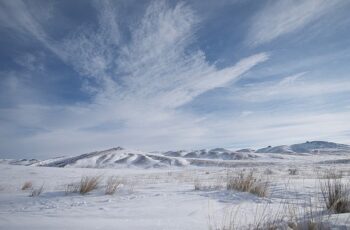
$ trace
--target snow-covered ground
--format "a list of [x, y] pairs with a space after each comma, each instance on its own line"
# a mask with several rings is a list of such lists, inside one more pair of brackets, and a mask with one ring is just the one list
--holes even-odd
[[[189, 164], [157, 168], [150, 167], [146, 169], [138, 167], [96, 168], [78, 168], [85, 165], [80, 160], [79, 165], [63, 167], [38, 167], [38, 162], [30, 161], [31, 166], [14, 165], [15, 161], [3, 160], [0, 164], [0, 229], [168, 229], [224, 229], [229, 225], [239, 229], [251, 229], [264, 223], [281, 221], [286, 223], [299, 218], [298, 222], [311, 219], [316, 222], [325, 222], [334, 229], [350, 229], [350, 213], [340, 214], [332, 214], [326, 211], [321, 193], [320, 184], [326, 180], [325, 176], [331, 172], [342, 175], [341, 181], [346, 184], [350, 182], [349, 153], [325, 154], [253, 153], [255, 157], [229, 161], [231, 164], [212, 166], [197, 166]], [[241, 171], [248, 172], [253, 171], [256, 177], [269, 182], [269, 191], [266, 197], [261, 197], [245, 192], [226, 190], [227, 177], [238, 175]], [[100, 176], [101, 182], [97, 189], [85, 195], [65, 192], [68, 184], [79, 182], [82, 176]], [[114, 195], [105, 195], [106, 180], [111, 176], [117, 176], [122, 182]], [[29, 180], [35, 189], [43, 185], [44, 190], [40, 196], [30, 197], [31, 190], [21, 190], [22, 185]], [[210, 161], [223, 161], [219, 158]], [[86, 160], [91, 164], [91, 159]]]

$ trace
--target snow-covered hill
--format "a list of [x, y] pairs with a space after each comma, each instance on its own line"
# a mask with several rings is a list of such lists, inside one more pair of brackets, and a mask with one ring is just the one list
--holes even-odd
[[208, 150], [184, 151], [153, 152], [151, 153], [117, 147], [111, 149], [84, 154], [72, 157], [64, 157], [58, 158], [35, 162], [30, 165], [35, 166], [60, 167], [100, 168], [123, 168], [125, 167], [130, 168], [134, 167], [139, 168], [159, 168], [173, 166], [182, 166], [193, 165], [197, 166], [220, 165], [227, 165], [227, 161], [248, 159], [252, 159], [257, 157], [256, 155], [249, 153], [240, 153], [225, 149], [219, 148]]
[[35, 159], [18, 159], [20, 160], [12, 159], [0, 159], [0, 163], [2, 163], [14, 165], [25, 165], [23, 166], [31, 165], [40, 161], [37, 160]]
[[286, 145], [280, 145], [282, 146], [277, 146], [271, 147], [273, 146], [268, 146], [268, 147], [256, 150], [256, 153], [293, 153], [295, 152], [291, 150], [290, 146]]
[[[309, 215], [317, 212], [317, 222], [330, 229], [350, 229], [349, 213], [335, 214], [329, 212], [323, 202], [322, 190], [318, 184], [327, 183], [328, 175], [340, 175], [345, 184], [350, 179], [349, 170], [349, 154], [294, 154], [272, 153], [253, 153], [259, 157], [240, 160], [209, 159], [204, 157], [216, 157], [225, 156], [228, 151], [224, 150], [206, 151], [189, 151], [167, 152], [168, 157], [159, 152], [148, 153], [120, 148], [115, 148], [104, 151], [95, 152], [74, 157], [62, 157], [39, 162], [31, 165], [54, 166], [58, 167], [31, 167], [8, 164], [28, 161], [0, 161], [0, 229], [79, 229], [90, 230], [100, 226], [103, 229], [127, 229], [143, 229], [147, 230], [162, 229], [228, 229], [226, 223], [235, 223], [235, 229], [256, 229], [257, 220], [266, 225], [283, 223], [285, 226], [276, 225], [276, 229], [288, 229], [289, 219], [303, 224], [311, 222], [316, 215]], [[259, 182], [266, 182], [268, 192], [266, 197], [259, 197], [249, 193], [236, 190], [227, 190], [227, 182], [244, 172], [249, 173]], [[85, 176], [92, 178], [97, 176], [99, 180], [97, 188], [84, 195], [71, 192], [70, 188], [78, 185]], [[177, 159], [200, 167], [182, 167], [161, 169], [137, 170], [136, 167], [176, 164]], [[106, 192], [112, 177], [118, 181], [117, 189], [113, 195]], [[200, 153], [198, 158], [181, 157], [191, 152]], [[31, 198], [33, 192], [42, 188], [42, 194]], [[33, 187], [25, 190], [21, 188], [28, 183]], [[291, 175], [290, 169], [296, 170], [297, 175]], [[212, 225], [207, 221], [210, 216]], [[120, 169], [117, 167], [130, 167]]]
[[312, 153], [310, 154], [325, 153], [333, 154], [340, 153], [345, 153], [349, 152], [350, 154], [350, 146], [348, 145], [322, 141], [310, 141], [312, 142], [299, 143], [301, 144], [285, 145], [275, 146], [273, 147], [269, 146], [265, 148], [259, 149], [255, 152], [258, 153]]
[[189, 151], [183, 150], [178, 151], [156, 152], [145, 152], [137, 150], [126, 149], [118, 147], [102, 151], [97, 151], [77, 156], [67, 157], [61, 157], [40, 161], [34, 159], [30, 160], [0, 160], [0, 163], [5, 163], [15, 165], [30, 165], [35, 166], [58, 167], [93, 168], [156, 168], [192, 166], [210, 166], [233, 167], [238, 163], [243, 164], [243, 160], [251, 163], [260, 161], [268, 162], [272, 162], [278, 159], [285, 159], [287, 153], [289, 156], [296, 155], [301, 156], [306, 155], [321, 154], [335, 154], [350, 153], [350, 146], [347, 145], [321, 141], [313, 141], [300, 144], [288, 145], [282, 145], [273, 147], [269, 146], [255, 151], [251, 149], [243, 149], [235, 151], [222, 148], [206, 149]]
[[184, 166], [188, 164], [188, 162], [181, 158], [174, 158], [161, 155], [148, 153], [136, 150], [130, 150], [119, 147], [111, 149], [84, 154], [74, 157], [68, 157], [57, 159], [52, 159], [43, 161], [33, 164], [33, 166], [63, 167], [70, 167], [93, 168], [118, 168], [129, 167], [152, 168], [156, 168], [170, 166]]
[[253, 153], [256, 151], [253, 149], [249, 148], [246, 148], [242, 149], [236, 150], [236, 152], [243, 153]]
[[216, 148], [212, 149], [206, 149], [191, 151], [179, 150], [181, 151], [170, 151], [163, 153], [166, 156], [177, 157], [192, 158], [211, 159], [232, 160], [238, 160], [256, 158], [257, 156], [249, 152], [237, 152], [222, 148]]

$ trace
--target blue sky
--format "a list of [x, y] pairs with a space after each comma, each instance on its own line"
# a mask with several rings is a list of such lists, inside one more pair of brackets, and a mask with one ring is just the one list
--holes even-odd
[[298, 0], [268, 1], [240, 0], [204, 1], [200, 0], [182, 1], [83, 1], [5, 0], [0, 3], [0, 156], [12, 158], [25, 157], [37, 157], [46, 158], [59, 155], [76, 154], [117, 146], [146, 150], [190, 149], [217, 147], [241, 148], [301, 142], [308, 140], [325, 140], [350, 143], [350, 16], [350, 0]]

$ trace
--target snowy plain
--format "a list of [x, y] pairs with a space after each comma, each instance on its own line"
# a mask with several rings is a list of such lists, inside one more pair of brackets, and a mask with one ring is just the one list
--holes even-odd
[[[166, 167], [149, 167], [149, 158], [139, 158], [129, 154], [126, 161], [119, 162], [118, 167], [111, 167], [110, 163], [94, 168], [92, 162], [96, 162], [102, 155], [104, 159], [125, 155], [125, 150], [114, 150], [114, 151], [101, 152], [79, 158], [79, 160], [63, 167], [48, 167], [42, 162], [31, 163], [27, 166], [8, 160], [0, 160], [0, 229], [148, 229], [245, 229], [264, 228], [263, 224], [274, 221], [290, 222], [293, 218], [301, 221], [311, 219], [323, 223], [332, 229], [350, 229], [350, 213], [336, 214], [327, 211], [324, 205], [320, 185], [326, 180], [325, 175], [332, 173], [341, 174], [341, 181], [346, 184], [350, 182], [349, 153], [336, 152], [319, 154], [263, 153], [253, 153], [254, 157], [235, 160], [207, 159], [211, 163], [206, 166], [201, 162], [199, 166], [190, 162], [199, 163], [193, 158], [184, 159], [190, 163], [182, 165], [170, 165]], [[268, 182], [268, 194], [264, 197], [259, 197], [253, 194], [226, 189], [227, 178], [242, 173], [253, 172], [256, 177]], [[99, 186], [96, 190], [84, 195], [66, 192], [67, 184], [79, 182], [82, 176], [97, 176], [101, 178]], [[105, 195], [105, 186], [107, 179], [113, 175], [122, 181], [115, 194]], [[21, 190], [22, 185], [28, 181], [32, 182], [35, 189], [43, 185], [43, 192], [39, 196], [30, 197], [31, 190]], [[151, 153], [155, 155], [159, 154], [159, 159], [170, 154]], [[281, 225], [278, 229], [289, 229]], [[219, 162], [214, 167], [212, 161]], [[44, 162], [52, 163], [58, 159]], [[21, 164], [28, 164], [24, 160]], [[140, 166], [147, 163], [147, 167]], [[143, 155], [142, 151], [136, 153]], [[138, 164], [133, 165], [125, 162]]]

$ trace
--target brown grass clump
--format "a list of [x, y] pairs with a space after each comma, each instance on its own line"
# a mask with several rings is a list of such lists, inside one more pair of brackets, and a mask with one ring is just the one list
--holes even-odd
[[33, 185], [31, 181], [28, 181], [24, 182], [24, 184], [22, 186], [21, 190], [25, 190], [32, 189]]
[[321, 190], [323, 199], [328, 210], [332, 211], [336, 213], [345, 213], [350, 212], [350, 198], [348, 190], [348, 186], [344, 185], [341, 180], [342, 179], [327, 179], [327, 181], [323, 183], [321, 183]]
[[100, 182], [101, 177], [99, 176], [84, 176], [83, 178], [82, 176], [79, 186], [79, 193], [83, 195], [90, 192], [91, 191], [97, 189], [98, 186]]
[[113, 195], [121, 184], [122, 183], [121, 180], [116, 177], [111, 176], [111, 177], [108, 178], [105, 192], [106, 195]]
[[242, 171], [238, 176], [230, 178], [227, 179], [227, 189], [230, 190], [234, 190], [251, 193], [260, 197], [266, 197], [268, 192], [269, 185], [267, 181], [262, 181], [261, 179], [257, 179], [252, 171], [246, 174], [245, 175]]

